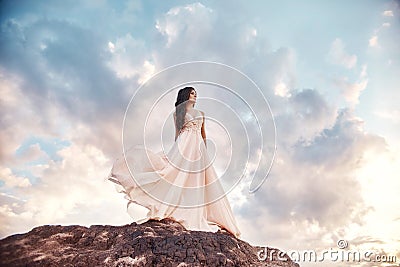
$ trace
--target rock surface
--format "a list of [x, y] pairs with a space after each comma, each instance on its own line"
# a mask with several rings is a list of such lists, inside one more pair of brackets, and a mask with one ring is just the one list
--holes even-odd
[[47, 225], [36, 227], [24, 234], [15, 234], [0, 240], [0, 266], [272, 266], [283, 266], [294, 267], [299, 265], [291, 261], [286, 254], [283, 260], [282, 255], [273, 254], [272, 259], [259, 260], [256, 253], [264, 247], [252, 246], [246, 242], [236, 238], [230, 233], [223, 231], [218, 231], [217, 233], [187, 230], [179, 223], [170, 219], [151, 220], [141, 224], [134, 223], [122, 226], [94, 225], [87, 227], [76, 225], [65, 226], [57, 225]]

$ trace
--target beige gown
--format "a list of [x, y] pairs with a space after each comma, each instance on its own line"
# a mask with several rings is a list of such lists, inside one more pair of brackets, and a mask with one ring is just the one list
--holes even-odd
[[142, 223], [152, 219], [160, 220], [164, 218], [171, 218], [179, 222], [188, 230], [197, 230], [215, 232], [220, 228], [224, 228], [238, 238], [241, 234], [239, 230], [223, 188], [211, 163], [201, 133], [201, 129], [204, 118], [198, 110], [193, 109], [190, 113], [185, 114], [185, 123], [178, 137], [167, 155], [161, 152], [156, 153], [141, 146], [136, 146], [126, 151], [126, 162], [123, 156], [115, 161], [108, 179], [115, 183], [117, 191], [125, 194], [125, 198], [129, 200], [128, 205], [128, 214], [130, 205], [141, 205], [149, 210], [146, 217], [135, 222]]

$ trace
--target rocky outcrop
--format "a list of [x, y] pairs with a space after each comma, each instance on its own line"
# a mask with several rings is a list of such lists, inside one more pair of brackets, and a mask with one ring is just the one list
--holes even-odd
[[76, 225], [67, 226], [55, 225], [46, 225], [34, 228], [26, 233], [13, 235], [0, 240], [0, 266], [150, 266], [286, 266], [294, 267], [299, 265], [290, 260], [288, 256], [275, 255], [264, 260], [258, 260], [257, 253], [263, 248], [256, 246], [252, 246], [246, 242], [236, 238], [230, 233], [223, 231], [218, 231], [217, 233], [187, 230], [179, 223], [170, 219], [164, 219], [160, 221], [151, 220], [141, 224], [134, 223], [122, 226], [94, 225], [87, 227]]

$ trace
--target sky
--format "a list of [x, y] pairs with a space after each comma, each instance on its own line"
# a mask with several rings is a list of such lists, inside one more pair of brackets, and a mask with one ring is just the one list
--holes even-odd
[[[171, 66], [194, 61], [210, 61], [236, 69], [248, 76], [259, 88], [269, 103], [276, 127], [276, 141], [272, 137], [273, 128], [266, 138], [267, 145], [276, 145], [276, 154], [268, 178], [254, 194], [248, 192], [248, 180], [243, 180], [227, 195], [244, 240], [253, 245], [276, 247], [284, 251], [324, 250], [337, 249], [337, 240], [346, 240], [348, 250], [369, 251], [382, 255], [395, 255], [400, 262], [400, 141], [400, 110], [398, 105], [400, 77], [400, 9], [398, 1], [311, 1], [197, 1], [19, 1], [1, 1], [0, 70], [0, 143], [0, 237], [26, 232], [37, 226], [47, 224], [77, 224], [89, 226], [95, 224], [122, 225], [133, 221], [126, 211], [126, 201], [110, 182], [105, 180], [115, 159], [121, 155], [121, 133], [125, 112], [133, 95], [156, 74]], [[210, 85], [198, 84], [198, 107], [211, 117], [218, 113], [217, 98], [223, 99], [221, 90]], [[147, 110], [138, 107], [151, 105], [152, 97], [162, 96], [167, 90], [159, 85], [152, 93], [139, 99], [130, 114], [132, 123], [145, 117]], [[265, 114], [257, 90], [237, 86], [237, 93], [248, 100], [261, 121]], [[221, 152], [229, 146], [217, 125], [210, 122], [207, 134]], [[233, 110], [241, 110], [243, 103], [232, 98], [221, 118], [228, 126]], [[176, 89], [168, 94], [156, 114], [167, 114], [172, 110]], [[342, 266], [342, 262], [325, 260], [318, 263], [303, 262], [301, 266]], [[362, 261], [345, 264], [349, 266], [391, 266], [387, 264]], [[169, 116], [166, 124], [167, 148], [173, 141]], [[228, 138], [241, 143], [243, 133], [230, 130]], [[216, 153], [216, 167], [220, 173], [225, 162], [222, 154]], [[181, 74], [163, 78], [170, 85], [185, 76]], [[155, 149], [160, 146], [153, 135], [149, 141]], [[247, 121], [239, 112], [234, 121]], [[201, 73], [187, 72], [194, 80]], [[257, 132], [249, 131], [250, 140], [256, 138]], [[262, 162], [260, 168], [267, 169], [270, 162]], [[206, 96], [214, 98], [214, 102], [206, 101]], [[135, 141], [135, 131], [130, 131]], [[230, 76], [219, 78], [229, 80]]]

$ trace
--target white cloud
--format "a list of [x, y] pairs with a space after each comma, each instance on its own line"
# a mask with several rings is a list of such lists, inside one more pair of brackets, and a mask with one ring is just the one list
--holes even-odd
[[369, 40], [369, 46], [371, 47], [375, 47], [379, 46], [378, 40], [378, 36], [376, 35], [372, 36]]
[[328, 59], [331, 63], [344, 66], [345, 67], [349, 69], [350, 69], [356, 66], [357, 60], [357, 56], [348, 54], [345, 50], [345, 45], [341, 39], [337, 38], [336, 38], [331, 45], [330, 50], [328, 54]]
[[393, 11], [391, 10], [386, 10], [381, 14], [384, 16], [390, 17], [394, 16], [393, 13]]
[[[388, 145], [388, 149], [383, 153], [376, 153], [376, 151], [366, 151], [364, 154], [362, 167], [357, 170], [357, 176], [362, 186], [362, 193], [366, 202], [373, 207], [373, 211], [369, 213], [365, 219], [364, 229], [368, 229], [368, 235], [378, 237], [379, 243], [374, 245], [375, 249], [386, 250], [388, 256], [398, 252], [398, 248], [400, 243], [398, 237], [399, 235], [397, 231], [400, 225], [400, 213], [397, 207], [397, 201], [400, 190], [400, 180], [395, 178], [398, 174], [400, 170], [400, 151], [392, 148]], [[382, 239], [390, 241], [388, 244], [381, 242]], [[368, 242], [365, 242], [364, 246], [368, 247]]]
[[368, 83], [367, 70], [367, 66], [363, 65], [357, 81], [353, 82], [349, 81], [348, 77], [339, 77], [334, 79], [334, 84], [339, 88], [340, 88], [342, 94], [347, 103], [348, 103], [352, 106], [357, 105], [359, 102], [359, 98], [360, 96], [362, 91], [367, 87]]
[[[11, 171], [7, 169], [1, 169], [1, 177], [8, 177], [5, 181], [7, 186], [16, 186], [21, 187], [15, 190], [15, 194], [23, 196], [26, 201], [22, 202], [11, 199], [8, 203], [4, 203], [0, 213], [0, 224], [7, 226], [0, 234], [5, 235], [19, 231], [26, 231], [37, 225], [53, 223], [74, 223], [71, 218], [78, 220], [84, 213], [84, 218], [80, 223], [91, 223], [95, 220], [106, 221], [110, 224], [129, 222], [122, 196], [117, 193], [112, 183], [104, 180], [110, 170], [110, 162], [100, 150], [90, 145], [79, 147], [74, 144], [59, 151], [62, 161], [56, 162], [50, 161], [48, 167], [40, 172], [41, 182], [31, 186], [27, 180], [12, 176]], [[25, 189], [26, 185], [30, 187]], [[16, 221], [20, 222], [14, 225]]]
[[135, 40], [129, 33], [124, 36], [117, 38], [114, 45], [113, 41], [108, 43], [108, 48], [112, 55], [108, 65], [117, 75], [120, 79], [128, 79], [132, 78], [137, 79], [139, 84], [149, 78], [154, 72], [154, 65], [149, 62], [146, 58], [149, 57], [147, 50], [146, 45], [142, 40]]
[[156, 25], [156, 29], [163, 35], [167, 37], [167, 41], [166, 46], [169, 47], [179, 39], [188, 45], [182, 35], [187, 36], [194, 40], [188, 43], [192, 43], [196, 41], [200, 41], [198, 37], [204, 37], [203, 34], [212, 30], [211, 25], [211, 19], [213, 15], [213, 10], [204, 6], [203, 4], [199, 3], [195, 3], [189, 5], [176, 7], [172, 8], [165, 14], [163, 18], [157, 20]]
[[290, 95], [289, 90], [284, 82], [279, 82], [275, 87], [274, 91], [276, 96], [277, 95], [283, 97], [289, 97]]
[[[399, 41], [398, 34], [396, 29], [398, 25], [390, 17], [394, 16], [393, 10], [386, 10], [381, 14], [385, 17], [380, 19], [378, 26], [374, 30], [373, 34], [369, 40], [369, 47], [377, 48], [381, 48], [383, 47], [385, 51], [380, 50], [380, 52], [389, 53], [394, 53], [391, 51], [397, 51], [397, 44]], [[394, 4], [394, 8], [398, 9], [398, 5]]]
[[352, 104], [356, 104], [359, 103], [359, 98], [360, 94], [366, 87], [368, 83], [368, 80], [362, 80], [358, 82], [352, 83], [354, 82], [349, 82], [347, 77], [343, 77], [343, 78], [336, 80], [337, 86], [341, 88], [342, 92], [343, 95], [346, 101]]
[[111, 53], [114, 53], [115, 51], [115, 46], [112, 42], [108, 42], [108, 47]]
[[249, 43], [255, 42], [258, 34], [257, 29], [253, 27], [249, 27], [249, 29], [247, 31], [247, 36], [245, 38], [246, 43], [251, 44]]
[[138, 81], [141, 84], [145, 83], [148, 80], [155, 74], [155, 65], [146, 60], [143, 64], [141, 71], [140, 70], [141, 75]]
[[31, 186], [31, 184], [28, 178], [16, 176], [12, 172], [9, 168], [0, 167], [0, 180], [4, 182], [6, 187], [27, 187]]

